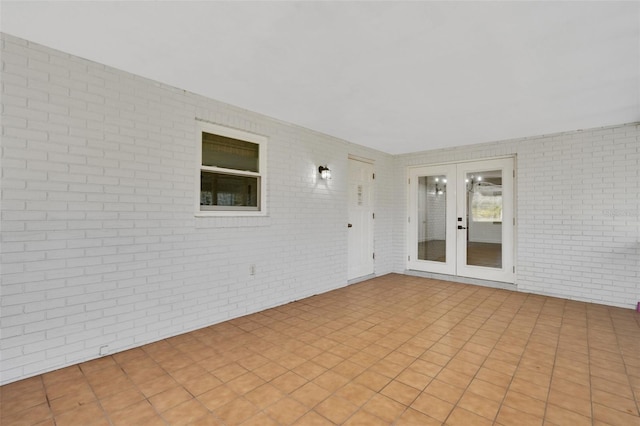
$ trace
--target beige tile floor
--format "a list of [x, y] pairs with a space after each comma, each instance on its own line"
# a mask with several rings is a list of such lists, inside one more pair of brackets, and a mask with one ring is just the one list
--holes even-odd
[[1, 425], [235, 425], [328, 425], [335, 424], [358, 425], [640, 425], [640, 315], [634, 311], [534, 295], [392, 274], [137, 348], [14, 383], [2, 387]]

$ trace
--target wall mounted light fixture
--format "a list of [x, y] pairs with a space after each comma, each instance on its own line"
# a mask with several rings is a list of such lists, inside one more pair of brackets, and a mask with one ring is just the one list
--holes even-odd
[[467, 191], [470, 192], [475, 192], [477, 187], [481, 185], [482, 179], [482, 177], [480, 176], [471, 175], [471, 176], [465, 179], [465, 182], [467, 187]]
[[331, 179], [331, 170], [326, 166], [319, 166], [318, 171], [322, 179]]
[[435, 194], [437, 195], [441, 195], [445, 193], [446, 189], [447, 179], [445, 178], [436, 177], [435, 180]]

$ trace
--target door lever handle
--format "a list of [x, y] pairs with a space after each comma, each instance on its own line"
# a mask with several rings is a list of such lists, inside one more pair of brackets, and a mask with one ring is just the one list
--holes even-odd
[[353, 226], [350, 222], [347, 226], [349, 228], [351, 228]]
[[467, 229], [467, 228], [460, 225], [459, 224], [457, 228], [460, 230], [461, 229]]

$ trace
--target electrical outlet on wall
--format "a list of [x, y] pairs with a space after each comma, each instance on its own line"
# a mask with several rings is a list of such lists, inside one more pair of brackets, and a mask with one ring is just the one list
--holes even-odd
[[99, 349], [99, 355], [101, 356], [108, 355], [109, 351], [109, 346], [107, 345], [101, 345]]

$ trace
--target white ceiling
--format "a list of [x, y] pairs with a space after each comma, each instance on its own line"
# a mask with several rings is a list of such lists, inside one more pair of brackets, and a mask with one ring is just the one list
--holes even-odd
[[394, 154], [630, 122], [640, 120], [640, 2], [192, 2], [188, 1], [140, 2], [61, 2], [1, 1], [1, 31], [282, 120]]

